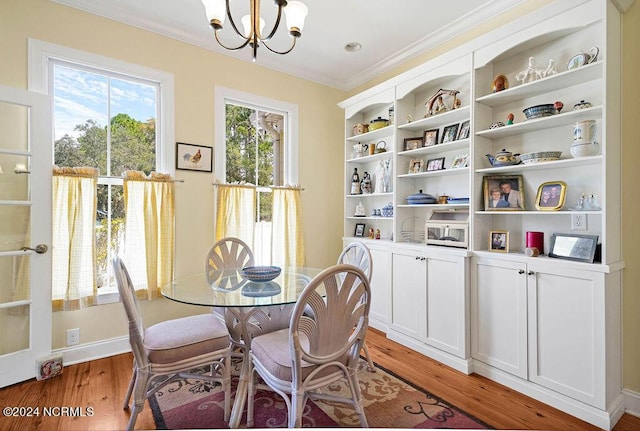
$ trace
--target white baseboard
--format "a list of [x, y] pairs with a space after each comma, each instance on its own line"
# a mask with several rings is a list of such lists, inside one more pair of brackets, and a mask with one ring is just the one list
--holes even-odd
[[640, 393], [632, 391], [624, 388], [622, 392], [624, 399], [625, 413], [638, 417], [640, 417]]
[[93, 343], [89, 343], [53, 350], [51, 354], [57, 354], [61, 353], [63, 356], [63, 365], [72, 365], [93, 360], [100, 359], [124, 353], [130, 352], [131, 350], [128, 336], [114, 338], [103, 340]]
[[601, 410], [528, 381], [519, 378], [478, 361], [474, 361], [473, 366], [473, 371], [478, 374], [489, 379], [504, 385], [521, 393], [535, 399], [605, 430], [611, 430], [616, 423], [625, 411], [625, 402], [622, 392], [612, 404], [608, 411]]

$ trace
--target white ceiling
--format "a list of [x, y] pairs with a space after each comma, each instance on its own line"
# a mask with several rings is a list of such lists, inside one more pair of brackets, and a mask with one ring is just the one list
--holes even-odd
[[[343, 90], [349, 90], [439, 44], [527, 0], [302, 0], [309, 9], [302, 35], [293, 51], [285, 55], [272, 54], [263, 47], [258, 49], [257, 64]], [[247, 47], [238, 51], [226, 51], [218, 45], [209, 26], [200, 0], [51, 0], [58, 3], [154, 32], [246, 61], [251, 62], [251, 49]], [[270, 29], [276, 8], [271, 0], [261, 0], [261, 15], [267, 23], [266, 30]], [[248, 11], [249, 0], [236, 0], [231, 2], [233, 15], [239, 25], [239, 18]], [[278, 49], [288, 48], [290, 39], [283, 27], [269, 46]], [[239, 40], [227, 22], [223, 30], [224, 40], [228, 45], [239, 45]], [[362, 44], [362, 49], [356, 53], [345, 52], [344, 45], [354, 41]]]

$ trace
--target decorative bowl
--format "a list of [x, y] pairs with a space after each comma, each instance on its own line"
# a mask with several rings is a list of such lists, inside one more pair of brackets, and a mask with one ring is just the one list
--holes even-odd
[[248, 267], [244, 267], [241, 272], [243, 276], [251, 281], [258, 282], [268, 282], [276, 278], [281, 272], [281, 268], [276, 266], [250, 266]]
[[557, 110], [554, 104], [540, 104], [542, 105], [537, 105], [529, 107], [523, 110], [523, 112], [527, 119], [532, 119], [549, 116], [556, 114]]
[[542, 151], [538, 152], [532, 152], [519, 155], [522, 163], [527, 164], [537, 163], [541, 162], [554, 161], [559, 159], [563, 151]]

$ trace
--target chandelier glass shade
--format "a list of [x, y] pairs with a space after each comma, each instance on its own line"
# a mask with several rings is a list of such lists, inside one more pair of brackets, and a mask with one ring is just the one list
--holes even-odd
[[[252, 58], [255, 63], [258, 47], [262, 45], [272, 52], [278, 54], [286, 54], [292, 51], [301, 33], [308, 10], [306, 6], [299, 1], [273, 0], [277, 7], [277, 15], [272, 29], [268, 34], [264, 34], [265, 21], [260, 17], [260, 0], [250, 0], [250, 14], [241, 17], [242, 31], [238, 27], [233, 18], [228, 0], [202, 0], [208, 20], [214, 31], [216, 41], [224, 48], [228, 50], [239, 50], [247, 46], [252, 48]], [[280, 24], [283, 11], [286, 17], [289, 34], [293, 40], [291, 45], [288, 49], [281, 51], [272, 48], [267, 43], [276, 33]], [[223, 43], [218, 34], [222, 29], [227, 18], [235, 33], [242, 38], [238, 46], [228, 46]]]

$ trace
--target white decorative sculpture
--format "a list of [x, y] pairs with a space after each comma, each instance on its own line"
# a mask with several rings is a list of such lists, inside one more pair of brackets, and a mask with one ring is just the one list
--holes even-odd
[[542, 72], [534, 66], [534, 57], [529, 57], [528, 63], [528, 67], [524, 70], [520, 72], [516, 76], [516, 80], [520, 81], [523, 84], [527, 83], [532, 82], [542, 77]]

